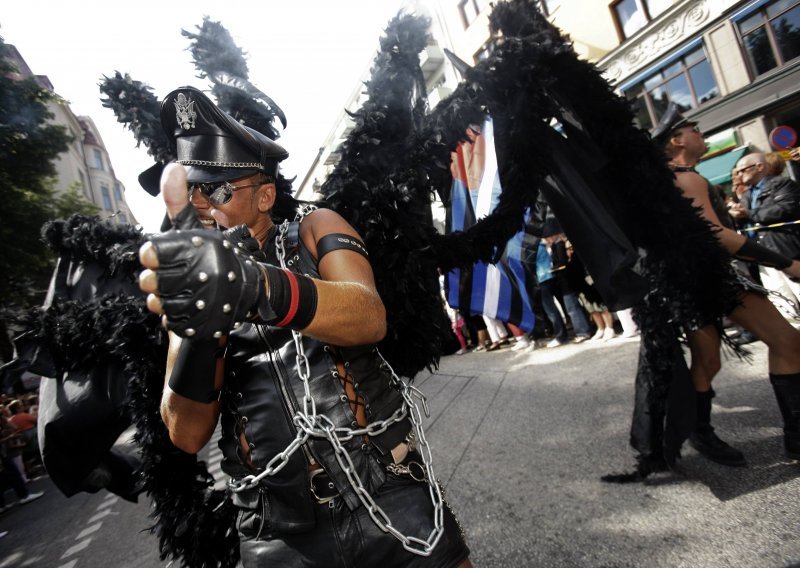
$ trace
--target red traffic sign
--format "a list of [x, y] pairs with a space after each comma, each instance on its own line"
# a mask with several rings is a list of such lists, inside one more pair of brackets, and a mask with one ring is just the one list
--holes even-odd
[[777, 149], [786, 149], [794, 147], [796, 144], [798, 139], [796, 131], [791, 126], [781, 125], [772, 130], [769, 135], [769, 139], [772, 146]]

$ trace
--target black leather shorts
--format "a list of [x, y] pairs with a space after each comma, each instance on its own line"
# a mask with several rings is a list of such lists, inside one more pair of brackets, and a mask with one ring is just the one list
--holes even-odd
[[[241, 566], [245, 568], [266, 567], [292, 568], [296, 567], [353, 568], [454, 568], [470, 555], [460, 528], [449, 507], [444, 506], [444, 532], [430, 556], [426, 557], [416, 555], [404, 549], [400, 541], [377, 527], [363, 505], [351, 512], [340, 497], [328, 503], [315, 505], [316, 525], [313, 530], [301, 533], [265, 533], [256, 510], [242, 510], [239, 521]], [[433, 509], [427, 484], [388, 473], [386, 481], [373, 495], [373, 499], [388, 515], [393, 525], [403, 534], [427, 539], [433, 527]]]

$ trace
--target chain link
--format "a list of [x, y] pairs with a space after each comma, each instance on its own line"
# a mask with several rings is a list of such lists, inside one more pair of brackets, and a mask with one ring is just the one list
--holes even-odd
[[[317, 415], [315, 402], [309, 388], [310, 366], [304, 350], [301, 333], [292, 330], [297, 355], [296, 360], [298, 374], [304, 388], [303, 409], [298, 411], [292, 419], [297, 431], [297, 436], [284, 450], [272, 458], [258, 475], [251, 475], [231, 484], [232, 490], [237, 493], [256, 486], [263, 478], [274, 475], [287, 464], [291, 456], [305, 444], [310, 437], [326, 439], [332, 446], [336, 460], [359, 499], [378, 528], [398, 539], [406, 550], [419, 556], [429, 556], [443, 534], [443, 496], [435, 477], [432, 465], [432, 454], [422, 426], [422, 414], [415, 398], [422, 406], [422, 411], [429, 417], [429, 411], [425, 397], [418, 389], [401, 380], [376, 348], [375, 352], [381, 359], [384, 368], [391, 372], [391, 385], [399, 391], [404, 403], [389, 418], [371, 423], [359, 429], [339, 428], [324, 414]], [[360, 436], [376, 436], [407, 417], [411, 420], [415, 445], [422, 458], [422, 464], [417, 464], [423, 472], [422, 476], [427, 484], [434, 509], [434, 527], [426, 540], [403, 534], [394, 527], [388, 515], [377, 504], [364, 486], [343, 443]], [[289, 225], [286, 219], [280, 226], [276, 247], [281, 268], [286, 269], [285, 241]], [[298, 215], [299, 219], [317, 208], [313, 206], [306, 206]], [[394, 468], [395, 473], [407, 473], [401, 469]]]

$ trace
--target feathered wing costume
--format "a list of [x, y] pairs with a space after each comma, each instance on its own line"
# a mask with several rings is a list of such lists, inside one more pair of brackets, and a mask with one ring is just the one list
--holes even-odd
[[[592, 65], [577, 58], [568, 41], [536, 11], [534, 0], [514, 0], [497, 4], [490, 19], [496, 42], [492, 56], [466, 72], [465, 82], [429, 113], [417, 54], [427, 45], [426, 20], [402, 14], [389, 23], [368, 84], [368, 103], [353, 115], [356, 125], [341, 149], [342, 158], [321, 189], [328, 206], [342, 214], [362, 235], [370, 251], [378, 289], [387, 307], [389, 333], [380, 348], [398, 373], [408, 377], [437, 365], [448, 324], [440, 306], [437, 272], [498, 259], [507, 240], [523, 226], [525, 214], [542, 190], [612, 310], [634, 305], [642, 339], [632, 440], [641, 457], [637, 473], [618, 480], [640, 478], [659, 464], [674, 460], [693, 420], [677, 410], [693, 392], [677, 337], [685, 330], [717, 319], [737, 301], [724, 254], [706, 223], [676, 190], [661, 153], [635, 125], [628, 104], [615, 94]], [[100, 366], [118, 373], [127, 386], [126, 417], [135, 423], [142, 455], [141, 482], [155, 504], [153, 515], [162, 557], [176, 558], [188, 566], [234, 566], [238, 555], [232, 510], [222, 495], [210, 491], [211, 479], [204, 464], [172, 447], [157, 411], [163, 382], [164, 338], [155, 317], [145, 311], [143, 298], [134, 291], [120, 300], [91, 294], [57, 325], [41, 325], [36, 333], [58, 363], [57, 376], [69, 381], [68, 371], [88, 373]], [[488, 113], [494, 119], [499, 170], [503, 189], [496, 211], [464, 232], [439, 236], [432, 227], [430, 205], [434, 192], [448, 202], [450, 155], [471, 125], [481, 124]], [[210, 78], [222, 109], [274, 137], [273, 118], [286, 122], [276, 104], [248, 82], [244, 56], [221, 25], [205, 19], [197, 34], [187, 32], [201, 76]], [[118, 73], [101, 85], [105, 102], [161, 165], [173, 157], [158, 125], [158, 102], [144, 85]], [[77, 258], [73, 235], [103, 233], [103, 238], [82, 243], [89, 250], [117, 249], [134, 252], [144, 236], [79, 218], [56, 226], [53, 243], [64, 259]], [[98, 257], [91, 259], [97, 270], [113, 280], [131, 283], [139, 267], [129, 257], [123, 269]], [[277, 217], [293, 216], [290, 180], [280, 178]], [[73, 304], [58, 298], [41, 317], [61, 318]], [[52, 331], [64, 326], [77, 329], [87, 319], [78, 345]], [[103, 343], [105, 358], [87, 359], [79, 354], [93, 351]], [[120, 329], [109, 347], [104, 329]]]

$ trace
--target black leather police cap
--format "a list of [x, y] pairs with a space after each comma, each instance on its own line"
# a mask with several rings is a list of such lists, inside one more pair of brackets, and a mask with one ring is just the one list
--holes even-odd
[[655, 128], [651, 132], [651, 138], [660, 145], [664, 145], [667, 141], [672, 133], [679, 128], [687, 126], [695, 126], [697, 122], [690, 121], [683, 116], [678, 106], [674, 103], [670, 102], [665, 112], [662, 116]]
[[241, 178], [260, 172], [276, 177], [279, 162], [288, 157], [288, 152], [268, 137], [240, 123], [217, 107], [206, 95], [196, 88], [187, 86], [177, 89], [166, 96], [161, 105], [161, 122], [167, 136], [175, 146], [178, 163], [186, 166], [188, 183], [209, 183]]

